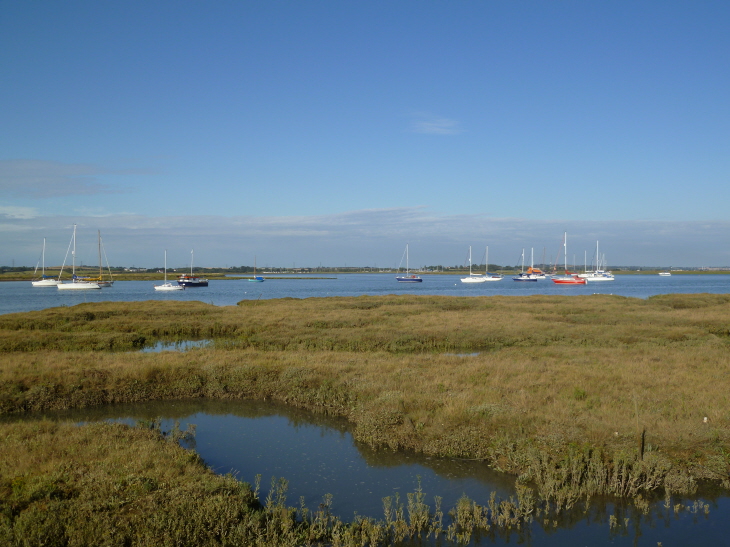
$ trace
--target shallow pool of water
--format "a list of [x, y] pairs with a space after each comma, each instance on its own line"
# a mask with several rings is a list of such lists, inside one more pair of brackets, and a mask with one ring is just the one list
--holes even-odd
[[[139, 420], [162, 418], [162, 429], [169, 430], [177, 420], [183, 430], [190, 424], [196, 424], [196, 435], [188, 447], [197, 451], [217, 473], [234, 473], [242, 481], [254, 483], [257, 475], [261, 476], [262, 498], [267, 494], [272, 478], [288, 479], [288, 505], [299, 506], [301, 498], [309, 509], [316, 509], [328, 493], [333, 497], [332, 512], [348, 522], [356, 514], [383, 519], [383, 497], [398, 495], [405, 506], [407, 494], [415, 491], [419, 484], [426, 495], [426, 502], [433, 510], [435, 495], [442, 498], [442, 510], [449, 511], [463, 494], [480, 504], [486, 504], [492, 491], [504, 499], [514, 494], [513, 478], [493, 471], [481, 462], [427, 457], [419, 454], [376, 450], [354, 441], [346, 420], [311, 413], [281, 405], [258, 401], [191, 400], [122, 405], [46, 414], [49, 418], [76, 421], [117, 420], [132, 424]], [[573, 545], [724, 545], [730, 534], [730, 504], [727, 497], [705, 495], [699, 500], [674, 499], [668, 508], [661, 502], [653, 504], [647, 515], [629, 507], [616, 506], [611, 500], [595, 500], [587, 507], [583, 504], [557, 517], [536, 516], [533, 522], [521, 530], [496, 531], [474, 540], [473, 545], [511, 544], [515, 543], [544, 546]], [[40, 416], [26, 416], [22, 419], [36, 419]]]

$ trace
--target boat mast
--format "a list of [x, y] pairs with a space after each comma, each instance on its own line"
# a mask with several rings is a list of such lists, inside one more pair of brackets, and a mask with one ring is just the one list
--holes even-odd
[[72, 238], [73, 242], [72, 255], [72, 279], [75, 279], [75, 263], [76, 241], [76, 224], [74, 224], [74, 226]]
[[98, 230], [98, 246], [99, 268], [99, 280], [101, 283], [102, 279], [102, 266], [101, 247], [101, 243], [100, 230]]
[[564, 235], [564, 248], [565, 260], [564, 258], [565, 264], [565, 271], [566, 275], [568, 274], [567, 265], [567, 232], [565, 232]]

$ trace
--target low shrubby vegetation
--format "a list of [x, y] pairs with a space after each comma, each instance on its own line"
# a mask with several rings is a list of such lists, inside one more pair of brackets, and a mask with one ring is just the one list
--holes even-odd
[[[279, 494], [261, 502], [256, 489], [210, 473], [195, 457], [173, 443], [163, 443], [160, 431], [98, 424], [76, 428], [46, 423], [1, 425], [2, 439], [32, 439], [24, 469], [3, 464], [0, 485], [3, 501], [3, 533], [28, 525], [51, 537], [73, 520], [38, 516], [51, 506], [55, 516], [70, 511], [87, 516], [84, 535], [100, 522], [119, 522], [118, 530], [158, 530], [148, 537], [163, 538], [144, 503], [154, 503], [159, 514], [192, 514], [188, 534], [202, 538], [198, 545], [375, 544], [428, 535], [462, 540], [476, 529], [515, 527], [538, 514], [555, 514], [601, 496], [632, 500], [641, 508], [651, 500], [691, 494], [705, 483], [727, 488], [730, 451], [726, 383], [730, 369], [730, 295], [661, 295], [644, 300], [605, 295], [582, 296], [482, 297], [395, 296], [244, 301], [235, 307], [216, 307], [198, 302], [99, 303], [0, 316], [0, 413], [10, 415], [41, 410], [88, 407], [113, 403], [198, 397], [268, 399], [349, 419], [356, 439], [376, 447], [479, 460], [517, 477], [518, 498], [479, 506], [467, 499], [445, 519], [440, 507], [426, 508], [419, 492], [386, 507], [384, 522], [358, 518], [346, 525], [330, 516], [324, 503], [317, 512], [287, 507]], [[99, 439], [99, 447], [121, 438], [130, 451], [156, 447], [144, 461], [168, 458], [193, 466], [179, 472], [181, 498], [165, 474], [176, 467], [171, 464], [131, 472], [137, 479], [107, 476], [114, 485], [100, 489], [96, 502], [84, 501], [86, 487], [76, 465], [115, 466], [100, 455], [78, 458], [74, 447], [89, 445], [89, 439]], [[212, 340], [210, 345], [185, 352], [139, 352], [157, 341]], [[213, 529], [222, 522], [240, 523], [235, 541]], [[9, 443], [2, 443], [0, 458], [13, 459]], [[169, 536], [155, 544], [181, 544]], [[92, 544], [70, 539], [65, 544]]]

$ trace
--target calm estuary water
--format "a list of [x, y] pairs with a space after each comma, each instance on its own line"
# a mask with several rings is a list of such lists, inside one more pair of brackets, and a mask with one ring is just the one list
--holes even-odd
[[69, 306], [86, 302], [112, 301], [177, 300], [197, 300], [221, 306], [234, 305], [241, 300], [291, 297], [296, 298], [399, 294], [419, 294], [461, 296], [476, 295], [516, 295], [548, 294], [555, 295], [615, 294], [629, 297], [646, 298], [652, 295], [674, 293], [730, 293], [730, 275], [675, 275], [668, 277], [653, 275], [620, 275], [612, 282], [595, 282], [580, 286], [560, 286], [547, 279], [534, 283], [514, 282], [509, 276], [501, 281], [476, 284], [462, 284], [458, 275], [425, 275], [422, 283], [397, 283], [393, 274], [346, 274], [334, 276], [303, 276], [269, 279], [262, 283], [253, 283], [242, 279], [212, 280], [208, 287], [165, 293], [155, 291], [153, 286], [160, 282], [146, 281], [117, 281], [112, 287], [89, 291], [60, 291], [55, 288], [35, 288], [28, 282], [0, 282], [0, 314], [44, 309], [59, 306]]

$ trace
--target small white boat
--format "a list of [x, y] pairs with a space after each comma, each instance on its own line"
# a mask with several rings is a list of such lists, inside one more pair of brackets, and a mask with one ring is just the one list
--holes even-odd
[[664, 272], [659, 272], [658, 275], [663, 276], [670, 276], [672, 275], [671, 272], [667, 271], [662, 271]]
[[489, 266], [488, 257], [488, 245], [485, 251], [485, 273], [484, 275], [485, 281], [499, 281], [503, 279], [503, 276], [500, 274], [491, 274], [488, 270]]
[[469, 265], [469, 277], [461, 278], [461, 283], [482, 283], [486, 281], [485, 277], [481, 275], [472, 273], [472, 259], [471, 246], [469, 246], [469, 253], [468, 257]]
[[488, 262], [488, 245], [485, 252], [485, 273], [482, 275], [476, 274], [472, 274], [471, 269], [471, 246], [469, 251], [470, 275], [468, 278], [462, 278], [461, 281], [465, 283], [481, 283], [486, 282], [499, 281], [503, 279], [503, 276], [489, 273], [488, 270], [489, 263]]
[[603, 260], [599, 260], [599, 253], [598, 246], [599, 242], [597, 240], [596, 247], [596, 269], [593, 271], [587, 271], [587, 264], [586, 264], [584, 273], [576, 275], [579, 277], [591, 282], [602, 281], [614, 281], [615, 279], [614, 275], [609, 271], [605, 271], [605, 257]]
[[[32, 281], [32, 286], [37, 287], [54, 287], [58, 285], [58, 280], [55, 278], [49, 277], [45, 275], [45, 248], [46, 240], [44, 237], [43, 241], [42, 256], [41, 260], [42, 266], [42, 274], [40, 278]], [[36, 266], [36, 271], [35, 269], [34, 276], [37, 271], [38, 266]]]
[[186, 289], [183, 285], [174, 284], [167, 281], [166, 270], [166, 251], [165, 249], [164, 258], [164, 283], [161, 285], [155, 285], [153, 290], [160, 291], [178, 291]]
[[98, 283], [80, 278], [75, 274], [75, 263], [76, 241], [76, 225], [74, 224], [72, 239], [71, 243], [73, 247], [72, 252], [72, 278], [70, 282], [61, 282], [60, 280], [63, 269], [65, 265], [65, 259], [59, 274], [59, 280], [57, 286], [58, 290], [78, 290], [101, 289], [101, 287]]

